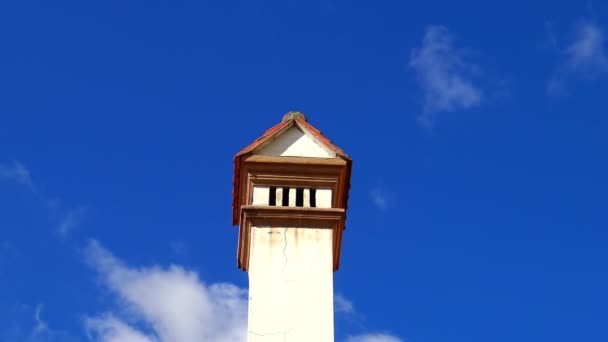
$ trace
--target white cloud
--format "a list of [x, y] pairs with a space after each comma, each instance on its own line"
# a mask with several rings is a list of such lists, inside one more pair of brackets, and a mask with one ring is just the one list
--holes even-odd
[[479, 67], [471, 63], [466, 63], [460, 50], [454, 48], [452, 36], [444, 26], [430, 26], [424, 36], [422, 46], [413, 50], [410, 57], [409, 66], [416, 72], [419, 83], [423, 90], [425, 99], [424, 112], [419, 118], [420, 122], [425, 125], [432, 125], [438, 112], [446, 112], [474, 107], [480, 104], [483, 98], [483, 93], [480, 87], [473, 82], [473, 78], [479, 71]]
[[31, 176], [29, 171], [24, 165], [17, 161], [13, 161], [12, 163], [4, 164], [0, 164], [0, 180], [10, 181], [25, 185], [33, 189], [33, 184]]
[[569, 78], [576, 77], [580, 77], [593, 78], [605, 74], [608, 70], [608, 59], [607, 54], [604, 48], [604, 32], [600, 26], [590, 21], [586, 21], [578, 24], [575, 29], [574, 38], [566, 48], [561, 51], [562, 59], [558, 67], [553, 76], [548, 83], [547, 90], [550, 95], [557, 95], [563, 92], [565, 87], [565, 83]]
[[[91, 337], [95, 335], [95, 341], [104, 342], [122, 342], [133, 341], [131, 337], [140, 339], [136, 341], [187, 342], [209, 341], [224, 342], [246, 341], [247, 307], [246, 291], [231, 284], [222, 283], [214, 284], [206, 284], [199, 279], [197, 275], [178, 266], [139, 268], [128, 267], [93, 240], [86, 249], [89, 262], [99, 273], [102, 281], [119, 299], [119, 314], [106, 314], [86, 320], [86, 325]], [[135, 318], [151, 328], [150, 334], [143, 332], [123, 319], [117, 318], [121, 312]]]
[[367, 335], [352, 336], [347, 339], [347, 342], [401, 342], [403, 341], [399, 338], [392, 335], [384, 334], [365, 334]]
[[[197, 275], [178, 266], [163, 268], [157, 266], [137, 268], [126, 265], [95, 241], [91, 241], [85, 249], [88, 262], [99, 274], [101, 282], [117, 299], [115, 309], [84, 320], [88, 340], [98, 342], [193, 342], [208, 341], [221, 342], [241, 342], [247, 340], [247, 291], [229, 283], [205, 284]], [[402, 342], [398, 338], [385, 334], [366, 334], [348, 337], [347, 342]], [[357, 314], [351, 301], [337, 293], [334, 298], [336, 313]]]

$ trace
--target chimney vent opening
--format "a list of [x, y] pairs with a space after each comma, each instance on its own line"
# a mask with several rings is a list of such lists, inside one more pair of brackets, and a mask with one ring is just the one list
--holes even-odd
[[288, 187], [284, 187], [286, 188], [283, 188], [282, 199], [282, 206], [289, 206], [289, 194], [290, 190]]
[[276, 206], [276, 187], [270, 187], [269, 194], [269, 206]]
[[296, 199], [295, 203], [296, 207], [303, 207], [304, 205], [304, 189], [302, 188], [296, 188]]

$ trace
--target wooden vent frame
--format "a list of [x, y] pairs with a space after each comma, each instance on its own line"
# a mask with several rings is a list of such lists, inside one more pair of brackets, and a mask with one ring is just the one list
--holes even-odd
[[[335, 272], [339, 267], [341, 244], [346, 216], [346, 206], [350, 173], [350, 165], [342, 158], [282, 157], [255, 155], [251, 155], [243, 159], [240, 172], [239, 224], [239, 239], [237, 255], [238, 267], [244, 271], [248, 271], [249, 265], [250, 239], [252, 226], [275, 227], [292, 227], [325, 228], [333, 230], [333, 267]], [[255, 186], [276, 187], [303, 187], [332, 190], [331, 208], [253, 206], [253, 190]]]
[[243, 206], [241, 211], [242, 215], [241, 224], [239, 227], [239, 236], [237, 256], [238, 263], [238, 267], [244, 271], [249, 271], [249, 264], [251, 237], [251, 231], [254, 226], [263, 227], [275, 227], [314, 228], [333, 229], [333, 267], [334, 271], [338, 270], [339, 264], [341, 244], [345, 215], [345, 210], [340, 208], [323, 208], [289, 207], [251, 206]]

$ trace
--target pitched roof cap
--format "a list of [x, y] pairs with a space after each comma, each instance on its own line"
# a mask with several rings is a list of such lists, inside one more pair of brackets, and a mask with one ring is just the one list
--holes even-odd
[[296, 111], [291, 111], [289, 112], [283, 116], [282, 121], [282, 123], [297, 119], [304, 120], [302, 121], [307, 122], [307, 118], [306, 117], [303, 113]]
[[[336, 152], [338, 158], [344, 159], [347, 163], [347, 180], [350, 182], [350, 178], [352, 159], [341, 149], [334, 144], [317, 129], [308, 123], [306, 117], [300, 112], [289, 112], [283, 116], [282, 122], [269, 129], [260, 137], [240, 151], [235, 155], [234, 160], [233, 191], [233, 225], [237, 225], [239, 221], [240, 194], [240, 190], [241, 163], [245, 157], [252, 154], [254, 150], [260, 147], [294, 125], [298, 125], [309, 131], [315, 138], [332, 150]], [[344, 202], [342, 206], [345, 210], [347, 207], [348, 191], [350, 187], [350, 183], [346, 184], [346, 186]]]

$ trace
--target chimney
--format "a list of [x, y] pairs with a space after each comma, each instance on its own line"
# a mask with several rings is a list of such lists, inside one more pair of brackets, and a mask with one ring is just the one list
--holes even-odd
[[234, 156], [233, 225], [239, 225], [237, 261], [238, 267], [249, 274], [249, 299], [248, 342], [334, 342], [333, 273], [339, 266], [342, 235], [345, 222], [352, 161], [341, 149], [334, 145], [315, 128], [308, 123], [305, 116], [298, 112], [289, 112], [283, 118], [282, 122], [271, 128], [263, 136]]

